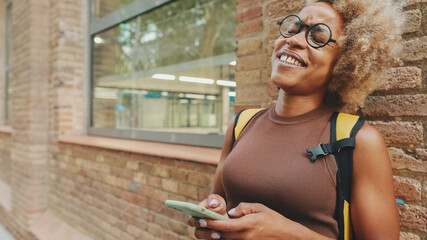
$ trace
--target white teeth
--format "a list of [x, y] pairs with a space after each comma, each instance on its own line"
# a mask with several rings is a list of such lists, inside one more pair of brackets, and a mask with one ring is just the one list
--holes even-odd
[[284, 55], [283, 54], [280, 58], [281, 61], [284, 62], [285, 62], [287, 57]]
[[284, 62], [285, 62], [292, 65], [298, 66], [302, 66], [301, 62], [296, 59], [294, 59], [294, 58], [290, 56], [282, 55], [280, 58], [281, 61]]

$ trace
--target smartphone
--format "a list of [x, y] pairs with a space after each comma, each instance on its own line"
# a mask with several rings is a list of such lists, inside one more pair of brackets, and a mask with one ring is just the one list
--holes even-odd
[[165, 205], [169, 207], [185, 213], [191, 216], [198, 218], [204, 218], [218, 220], [223, 220], [227, 219], [226, 217], [210, 210], [204, 208], [198, 205], [192, 203], [180, 201], [170, 200], [165, 200]]

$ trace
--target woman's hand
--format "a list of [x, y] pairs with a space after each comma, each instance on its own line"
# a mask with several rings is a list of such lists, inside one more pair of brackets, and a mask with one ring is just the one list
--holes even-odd
[[[214, 194], [210, 194], [207, 199], [203, 200], [199, 205], [207, 209], [211, 210], [224, 216], [228, 217], [226, 209], [226, 203], [224, 199], [220, 195]], [[203, 219], [200, 219], [192, 217], [190, 217], [188, 221], [188, 224], [193, 227], [196, 227], [195, 234], [195, 236], [199, 239], [212, 239], [210, 236], [216, 232], [208, 229], [203, 224], [207, 222]], [[203, 226], [201, 226], [201, 222], [202, 224]]]
[[320, 239], [330, 239], [312, 231], [300, 224], [290, 220], [261, 204], [253, 203], [241, 203], [235, 208], [230, 210], [228, 213], [231, 219], [227, 220], [201, 220], [199, 224], [203, 227], [207, 228], [204, 233], [200, 232], [198, 235], [196, 230], [196, 237], [202, 237], [206, 239], [281, 239]]

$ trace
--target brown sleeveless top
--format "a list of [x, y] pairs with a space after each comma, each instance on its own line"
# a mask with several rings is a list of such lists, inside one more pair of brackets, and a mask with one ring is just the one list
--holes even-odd
[[235, 207], [241, 202], [261, 203], [281, 214], [287, 218], [297, 222], [320, 234], [333, 238], [338, 238], [338, 225], [334, 216], [336, 201], [336, 178], [337, 166], [332, 155], [319, 158], [313, 163], [305, 149], [315, 147], [320, 143], [330, 143], [330, 118], [333, 112], [323, 107], [314, 110], [296, 117], [281, 117], [276, 114], [273, 107], [263, 110], [253, 118], [241, 133], [234, 145], [233, 149], [225, 161], [222, 178], [225, 191], [228, 210]]

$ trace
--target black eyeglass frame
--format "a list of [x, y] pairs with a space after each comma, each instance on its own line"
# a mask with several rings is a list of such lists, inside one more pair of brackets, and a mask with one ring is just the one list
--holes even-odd
[[[335, 41], [332, 37], [332, 31], [328, 25], [324, 23], [317, 23], [311, 26], [302, 22], [302, 20], [296, 15], [288, 15], [282, 20], [276, 23], [279, 25], [279, 31], [282, 37], [283, 36], [285, 38], [289, 38], [301, 32], [303, 28], [307, 27], [307, 31], [305, 35], [306, 40], [309, 45], [314, 48], [321, 48], [325, 46], [330, 42], [336, 43], [336, 39]], [[327, 42], [320, 46], [313, 46], [308, 40], [308, 36], [310, 32], [310, 30], [319, 25], [323, 25], [327, 27], [329, 30], [330, 34], [329, 38]], [[281, 26], [286, 19], [290, 17], [294, 17], [298, 18], [301, 25], [298, 30], [294, 35], [288, 37], [283, 34], [281, 30]]]

